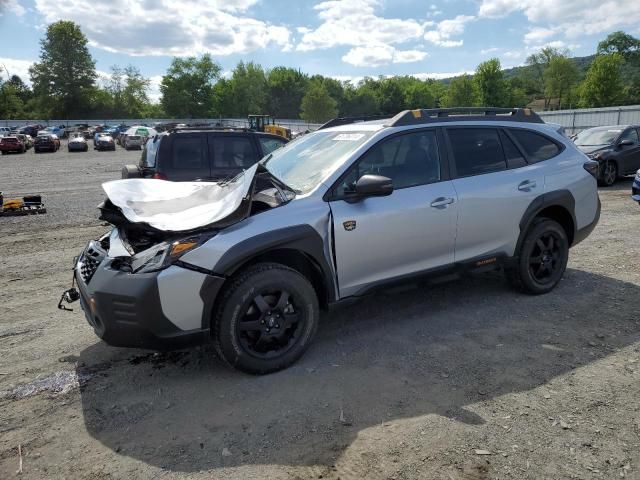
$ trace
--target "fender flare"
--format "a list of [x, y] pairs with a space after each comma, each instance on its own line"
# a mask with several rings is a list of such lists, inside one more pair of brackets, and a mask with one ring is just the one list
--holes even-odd
[[319, 233], [311, 225], [302, 224], [282, 228], [263, 233], [246, 239], [236, 244], [223, 254], [215, 265], [212, 270], [218, 274], [229, 276], [236, 272], [240, 267], [257, 256], [276, 250], [286, 249], [295, 250], [305, 255], [319, 272], [325, 284], [329, 297], [330, 302], [335, 301], [337, 287], [333, 269], [326, 257], [324, 241]]
[[575, 238], [577, 230], [577, 224], [575, 214], [575, 199], [569, 190], [564, 189], [542, 194], [535, 198], [529, 205], [525, 211], [519, 223], [520, 234], [518, 240], [515, 251], [515, 256], [517, 256], [525, 235], [534, 219], [541, 211], [549, 207], [561, 207], [567, 211], [570, 215], [572, 220], [573, 226], [572, 238]]

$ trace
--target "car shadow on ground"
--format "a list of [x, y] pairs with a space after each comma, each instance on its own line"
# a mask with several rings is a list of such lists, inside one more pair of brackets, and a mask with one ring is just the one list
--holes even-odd
[[639, 286], [571, 268], [558, 288], [549, 295], [534, 297], [511, 292], [500, 275], [487, 275], [439, 285], [385, 293], [325, 314], [314, 345], [301, 361], [285, 371], [261, 377], [245, 375], [224, 367], [207, 347], [186, 351], [156, 354], [138, 350], [115, 349], [98, 342], [81, 353], [78, 372], [91, 377], [80, 390], [87, 432], [113, 451], [171, 471], [188, 472], [249, 464], [331, 465], [365, 428], [400, 419], [435, 414], [471, 424], [482, 424], [485, 420], [464, 406], [513, 392], [527, 391], [639, 340], [640, 324], [632, 313], [640, 308]]

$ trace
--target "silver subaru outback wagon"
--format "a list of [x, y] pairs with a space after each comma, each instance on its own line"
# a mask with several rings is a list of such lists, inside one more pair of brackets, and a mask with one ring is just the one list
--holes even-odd
[[115, 226], [112, 231], [90, 242], [74, 264], [76, 287], [62, 297], [68, 301], [79, 298], [89, 323], [102, 340], [116, 346], [171, 348], [211, 340], [221, 358], [234, 367], [249, 373], [269, 373], [294, 363], [309, 346], [318, 327], [320, 309], [342, 300], [359, 297], [391, 283], [425, 276], [502, 269], [516, 288], [530, 294], [546, 294], [558, 284], [566, 268], [569, 248], [586, 238], [598, 223], [600, 207], [596, 184], [597, 167], [566, 138], [528, 109], [407, 110], [385, 120], [336, 119], [274, 152], [238, 176], [216, 183], [174, 183], [161, 180], [119, 180], [103, 185], [108, 198], [101, 206], [101, 218]]

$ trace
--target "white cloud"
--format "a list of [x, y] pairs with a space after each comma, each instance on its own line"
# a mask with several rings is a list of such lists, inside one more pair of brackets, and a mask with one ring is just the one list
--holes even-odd
[[483, 55], [494, 53], [500, 50], [498, 47], [493, 47], [489, 48], [480, 50], [480, 53]]
[[515, 51], [508, 51], [503, 54], [504, 57], [510, 59], [516, 59], [521, 58], [524, 54], [525, 53], [521, 51], [517, 51], [513, 50]]
[[318, 13], [321, 23], [316, 29], [304, 32], [301, 40], [295, 48], [299, 51], [310, 51], [318, 49], [326, 49], [338, 46], [364, 47], [372, 44], [383, 45], [399, 44], [412, 40], [416, 40], [424, 34], [424, 25], [415, 20], [407, 20], [395, 18], [384, 18], [375, 14], [375, 10], [380, 4], [380, 0], [329, 0], [318, 4], [313, 7]]
[[26, 84], [30, 84], [29, 67], [35, 62], [27, 60], [8, 58], [0, 58], [0, 78], [6, 80], [7, 73], [9, 76], [18, 75]]
[[416, 50], [398, 50], [390, 45], [381, 44], [364, 47], [354, 47], [341, 58], [346, 63], [360, 67], [375, 67], [385, 65], [392, 63], [408, 63], [422, 60], [428, 56], [427, 52]]
[[[586, 35], [607, 33], [617, 29], [633, 28], [640, 24], [640, 3], [636, 0], [482, 0], [478, 13], [479, 17], [497, 18], [504, 17], [514, 12], [519, 11], [523, 13], [531, 23], [544, 24], [544, 28], [533, 34], [544, 35], [544, 29], [551, 29], [556, 33], [561, 33], [570, 38]], [[544, 40], [532, 38], [529, 31], [529, 42]]]
[[524, 39], [525, 43], [529, 44], [534, 43], [539, 43], [555, 35], [556, 31], [555, 29], [539, 27], [533, 27], [525, 34]]
[[149, 78], [150, 84], [148, 92], [148, 96], [150, 100], [154, 103], [158, 103], [161, 97], [160, 84], [162, 80], [162, 75], [156, 75]]
[[26, 13], [26, 9], [21, 5], [19, 4], [17, 0], [0, 0], [0, 16], [2, 16], [5, 12], [9, 12], [17, 16], [22, 17]]
[[[457, 72], [435, 72], [425, 73], [427, 72], [409, 74], [405, 75], [422, 80], [432, 79], [437, 80], [456, 77], [466, 74], [474, 75], [474, 71], [461, 71]], [[363, 76], [337, 75], [329, 75], [330, 77], [340, 81], [345, 81], [356, 85], [367, 77]], [[378, 77], [387, 78], [391, 78], [399, 75], [381, 75]]]
[[438, 23], [435, 29], [425, 33], [424, 39], [442, 47], [455, 47], [463, 45], [463, 40], [452, 40], [451, 37], [459, 36], [464, 33], [465, 25], [475, 19], [475, 17], [466, 15], [459, 15], [452, 19], [444, 20]]
[[80, 24], [91, 45], [112, 52], [133, 55], [193, 55], [209, 52], [215, 55], [244, 54], [272, 45], [285, 49], [290, 44], [290, 30], [286, 27], [272, 24], [249, 17], [247, 10], [258, 0], [236, 0], [229, 2], [222, 0], [143, 0], [139, 1], [115, 0], [108, 2], [94, 2], [88, 9], [85, 0], [35, 0], [35, 8], [43, 17], [47, 24], [61, 19], [72, 20]]

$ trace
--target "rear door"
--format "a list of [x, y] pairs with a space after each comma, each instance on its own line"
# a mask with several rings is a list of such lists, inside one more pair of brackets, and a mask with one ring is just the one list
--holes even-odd
[[242, 171], [254, 165], [259, 159], [258, 147], [254, 140], [253, 135], [245, 135], [217, 133], [208, 133], [209, 141], [209, 157], [211, 164], [211, 179], [217, 179], [232, 178]]
[[505, 253], [512, 256], [519, 234], [519, 223], [532, 200], [544, 192], [544, 179], [543, 166], [539, 164], [528, 165], [523, 154], [515, 145], [511, 137], [500, 128], [488, 127], [450, 127], [446, 129], [452, 158], [453, 184], [458, 197], [458, 222], [455, 249], [455, 262], [466, 261], [489, 255]]
[[207, 136], [201, 133], [194, 132], [192, 133], [178, 133], [170, 137], [172, 141], [167, 145], [168, 149], [162, 148], [162, 155], [158, 157], [160, 160], [157, 166], [157, 170], [165, 175], [170, 181], [200, 181], [209, 179], [211, 175], [208, 156]]

